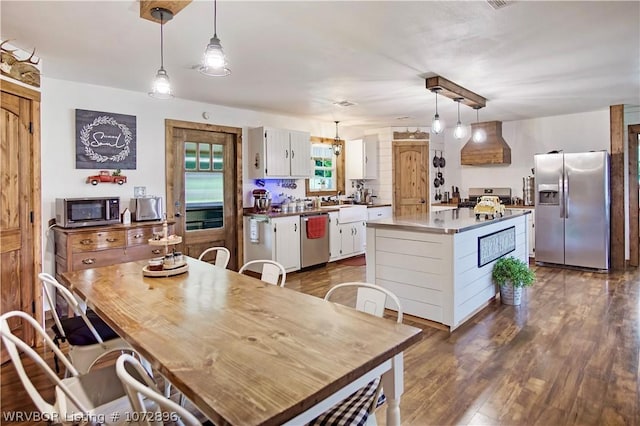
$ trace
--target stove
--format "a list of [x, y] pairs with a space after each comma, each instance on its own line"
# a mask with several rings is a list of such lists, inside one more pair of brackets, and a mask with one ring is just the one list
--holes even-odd
[[458, 208], [467, 208], [474, 207], [481, 196], [487, 195], [498, 196], [502, 204], [511, 204], [511, 188], [469, 188], [469, 199], [461, 200], [458, 204]]

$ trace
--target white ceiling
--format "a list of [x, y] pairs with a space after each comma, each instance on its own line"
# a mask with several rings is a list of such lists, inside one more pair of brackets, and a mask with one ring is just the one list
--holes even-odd
[[[516, 1], [496, 11], [484, 1], [280, 1], [218, 1], [217, 33], [228, 56], [232, 73], [229, 77], [207, 77], [193, 70], [213, 32], [213, 1], [194, 1], [164, 27], [165, 65], [177, 97], [216, 104], [280, 113], [326, 121], [340, 120], [346, 126], [412, 126], [428, 124], [434, 112], [434, 94], [426, 90], [424, 76], [440, 75], [488, 99], [487, 107], [480, 111], [480, 120], [513, 120], [597, 110], [616, 104], [640, 105], [640, 2], [583, 1]], [[134, 1], [0, 1], [1, 39], [13, 39], [13, 44], [29, 51], [35, 47], [43, 62], [45, 76], [147, 93], [159, 65], [160, 26], [139, 17], [139, 4]], [[448, 123], [457, 119], [455, 102], [439, 97], [439, 113]], [[475, 121], [475, 110], [461, 106], [462, 121]], [[358, 105], [347, 108], [336, 107], [333, 102], [347, 99]]]

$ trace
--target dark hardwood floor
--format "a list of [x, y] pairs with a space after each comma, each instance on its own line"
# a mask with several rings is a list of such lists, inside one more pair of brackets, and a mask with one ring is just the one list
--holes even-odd
[[[535, 266], [538, 278], [534, 287], [528, 289], [521, 307], [505, 306], [496, 301], [452, 333], [407, 316], [404, 322], [424, 329], [422, 340], [405, 353], [405, 390], [401, 405], [403, 425], [640, 425], [640, 272], [633, 270], [618, 273], [602, 274]], [[364, 280], [365, 268], [332, 263], [326, 267], [287, 275], [286, 287], [322, 298], [330, 286], [343, 282]], [[33, 411], [34, 407], [18, 380], [12, 365], [8, 363], [1, 368], [1, 398], [3, 416], [8, 411]], [[52, 396], [52, 390], [39, 376], [38, 381], [45, 395]], [[385, 425], [383, 406], [377, 413], [378, 424]]]

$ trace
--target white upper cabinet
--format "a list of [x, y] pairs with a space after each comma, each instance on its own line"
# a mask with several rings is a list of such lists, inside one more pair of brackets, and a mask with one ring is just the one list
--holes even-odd
[[249, 129], [248, 146], [249, 153], [248, 160], [248, 178], [308, 178], [310, 174], [310, 164], [311, 152], [310, 133], [290, 130], [260, 127]]
[[346, 141], [346, 179], [377, 179], [378, 175], [378, 167], [377, 163], [378, 151], [378, 139], [377, 135], [367, 135], [362, 139]]

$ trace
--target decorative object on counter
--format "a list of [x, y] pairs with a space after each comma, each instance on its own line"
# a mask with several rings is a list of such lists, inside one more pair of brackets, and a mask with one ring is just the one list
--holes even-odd
[[131, 213], [129, 209], [127, 208], [126, 207], [121, 216], [122, 217], [121, 222], [122, 220], [122, 224], [127, 225], [131, 224]]
[[529, 268], [528, 264], [521, 260], [511, 256], [509, 257], [503, 257], [498, 260], [493, 267], [492, 276], [494, 280], [500, 287], [500, 295], [502, 303], [517, 306], [521, 304], [522, 294], [522, 288], [532, 286], [535, 280], [535, 272]]
[[87, 177], [86, 182], [91, 184], [95, 186], [99, 183], [104, 182], [116, 183], [121, 185], [127, 182], [127, 177], [118, 173], [120, 171], [114, 172], [111, 174], [106, 170], [101, 170], [98, 175], [94, 175]]
[[202, 58], [201, 65], [198, 69], [200, 73], [210, 76], [226, 76], [231, 74], [230, 70], [228, 68], [228, 63], [219, 39], [217, 35], [217, 2], [214, 0], [213, 4], [214, 12], [213, 19], [214, 27], [214, 35], [210, 40], [206, 48]]
[[76, 169], [136, 169], [136, 116], [106, 112], [75, 109], [76, 151]]
[[152, 84], [152, 90], [149, 94], [149, 96], [159, 99], [169, 99], [173, 98], [172, 90], [169, 77], [163, 66], [163, 30], [164, 24], [173, 18], [173, 13], [167, 9], [156, 7], [151, 10], [151, 14], [154, 18], [159, 19], [160, 25], [160, 54], [161, 64]]
[[476, 219], [479, 219], [481, 215], [485, 215], [485, 219], [489, 219], [489, 215], [494, 219], [499, 215], [501, 218], [504, 214], [505, 210], [505, 206], [501, 204], [498, 196], [482, 196], [474, 207], [474, 212], [476, 216]]
[[338, 134], [338, 127], [339, 121], [335, 121], [336, 131], [336, 135], [334, 139], [334, 143], [332, 145], [333, 154], [337, 156], [340, 155], [342, 150], [342, 144], [340, 138]]

